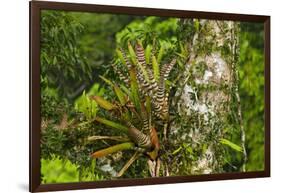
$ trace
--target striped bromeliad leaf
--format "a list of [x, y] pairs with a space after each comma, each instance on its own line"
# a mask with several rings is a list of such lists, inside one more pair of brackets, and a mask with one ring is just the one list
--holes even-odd
[[138, 63], [137, 68], [138, 66], [137, 78], [138, 76], [138, 81], [140, 85], [143, 90], [141, 90], [146, 92], [144, 93], [149, 95], [152, 96], [153, 94], [157, 89], [157, 83], [154, 77], [154, 75], [150, 68], [148, 68], [146, 61], [144, 49], [140, 43], [139, 42], [136, 46], [136, 52]]
[[119, 50], [120, 51], [122, 55], [121, 56], [124, 60], [126, 66], [128, 70], [128, 71], [132, 68], [132, 64], [131, 63], [128, 59], [125, 52], [121, 47]]
[[129, 84], [130, 80], [129, 81], [127, 72], [125, 72], [121, 71], [117, 65], [116, 64], [112, 64], [113, 69], [116, 74], [117, 74], [121, 81], [122, 81], [127, 85]]
[[163, 65], [160, 72], [160, 77], [158, 85], [158, 89], [155, 97], [154, 97], [152, 102], [153, 104], [156, 116], [163, 119], [166, 115], [168, 106], [168, 92], [165, 91], [165, 81], [169, 75], [169, 74], [176, 62], [176, 61], [174, 58], [170, 63], [166, 64]]
[[139, 130], [132, 124], [129, 122], [127, 123], [128, 127], [128, 134], [130, 138], [138, 147], [143, 148], [147, 150], [150, 150], [152, 148], [152, 144], [151, 141], [150, 136], [145, 134]]

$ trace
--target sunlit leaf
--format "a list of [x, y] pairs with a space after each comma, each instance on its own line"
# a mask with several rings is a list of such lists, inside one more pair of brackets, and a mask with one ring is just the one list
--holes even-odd
[[243, 148], [238, 145], [226, 139], [222, 139], [224, 138], [220, 139], [220, 143], [226, 145], [231, 148], [239, 152], [240, 152], [244, 151], [241, 149]]
[[107, 110], [112, 110], [116, 108], [116, 105], [115, 105], [110, 102], [99, 96], [92, 96], [91, 99], [95, 100], [99, 106]]

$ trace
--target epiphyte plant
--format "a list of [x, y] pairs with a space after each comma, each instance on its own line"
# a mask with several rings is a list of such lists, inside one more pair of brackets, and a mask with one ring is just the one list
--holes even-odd
[[119, 151], [128, 150], [134, 150], [135, 152], [131, 158], [124, 166], [117, 175], [117, 178], [121, 176], [139, 156], [144, 155], [148, 158], [148, 163], [149, 171], [152, 177], [159, 176], [160, 166], [161, 162], [159, 154], [161, 140], [165, 141], [167, 138], [167, 131], [169, 123], [169, 95], [170, 89], [166, 81], [173, 67], [176, 63], [176, 59], [172, 59], [167, 63], [160, 65], [163, 49], [160, 49], [156, 58], [155, 49], [148, 44], [145, 49], [140, 41], [137, 41], [134, 50], [132, 45], [128, 42], [128, 52], [121, 48], [116, 50], [117, 55], [117, 59], [112, 66], [114, 71], [119, 78], [121, 83], [118, 84], [102, 76], [100, 76], [113, 90], [116, 96], [117, 100], [111, 101], [105, 99], [99, 96], [94, 96], [90, 97], [111, 117], [109, 119], [96, 116], [94, 120], [109, 127], [120, 130], [125, 135], [121, 136], [112, 136], [102, 137], [102, 139], [108, 139], [120, 141], [120, 138], [124, 139], [122, 143], [105, 148], [92, 153], [92, 158], [99, 158]]

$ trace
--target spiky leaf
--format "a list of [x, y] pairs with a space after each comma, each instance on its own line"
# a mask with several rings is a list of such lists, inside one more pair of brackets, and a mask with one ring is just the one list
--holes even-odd
[[95, 100], [99, 106], [107, 110], [112, 110], [116, 108], [116, 105], [115, 105], [110, 102], [99, 96], [92, 96], [91, 99]]
[[226, 145], [235, 150], [239, 152], [242, 152], [242, 148], [238, 145], [226, 139], [222, 139], [224, 138], [220, 139], [220, 143]]
[[128, 128], [125, 126], [115, 122], [102, 118], [97, 116], [95, 119], [95, 121], [96, 121], [112, 128], [114, 128], [126, 133], [127, 131], [128, 133]]

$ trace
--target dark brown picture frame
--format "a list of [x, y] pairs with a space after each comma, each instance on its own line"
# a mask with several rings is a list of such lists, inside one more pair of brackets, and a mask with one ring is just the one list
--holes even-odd
[[[270, 16], [236, 14], [207, 12], [189, 11], [147, 8], [141, 8], [84, 4], [49, 2], [32, 1], [29, 6], [30, 10], [30, 32], [29, 36], [30, 42], [30, 78], [29, 82], [30, 86], [29, 111], [30, 132], [29, 159], [29, 191], [33, 192], [42, 191], [47, 191], [70, 190], [96, 188], [115, 187], [158, 184], [192, 182], [234, 179], [251, 178], [270, 177]], [[250, 22], [258, 22], [264, 24], [264, 34], [265, 40], [264, 44], [265, 68], [264, 76], [265, 78], [265, 131], [264, 135], [265, 139], [265, 156], [264, 171], [239, 173], [230, 173], [214, 174], [187, 176], [140, 179], [127, 179], [93, 182], [65, 183], [59, 184], [40, 184], [40, 123], [41, 119], [40, 114], [40, 32], [40, 11], [44, 9], [53, 10], [77, 11], [103, 13], [116, 13], [138, 15], [147, 15], [162, 16], [179, 17], [222, 20], [226, 20]]]

